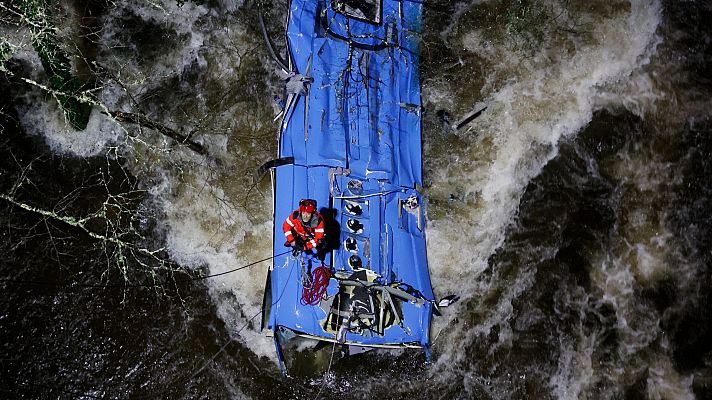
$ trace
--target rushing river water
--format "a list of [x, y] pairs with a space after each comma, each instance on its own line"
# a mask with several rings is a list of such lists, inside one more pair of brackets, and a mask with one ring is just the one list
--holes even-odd
[[[0, 72], [0, 195], [0, 279], [0, 391], [2, 398], [183, 398], [245, 398], [578, 399], [712, 399], [712, 77], [712, 4], [705, 1], [634, 0], [630, 1], [524, 0], [425, 1], [421, 62], [424, 115], [424, 192], [427, 198], [429, 263], [436, 295], [458, 293], [462, 299], [433, 323], [434, 362], [428, 366], [417, 352], [370, 352], [341, 359], [338, 349], [326, 374], [331, 346], [312, 357], [323, 369], [286, 378], [279, 375], [271, 340], [259, 332], [259, 312], [268, 262], [208, 280], [186, 281], [186, 277], [226, 271], [269, 256], [272, 220], [269, 179], [254, 182], [254, 170], [277, 153], [274, 96], [281, 90], [256, 22], [261, 7], [275, 38], [281, 38], [286, 2], [65, 0], [49, 3], [57, 34], [67, 54], [83, 56], [73, 60], [74, 70], [98, 100], [85, 131], [68, 128], [55, 100], [45, 91], [47, 77], [30, 38], [32, 28], [4, 1], [0, 16], [6, 72]], [[153, 130], [111, 120], [107, 111], [141, 112], [170, 130], [189, 136], [208, 151], [204, 157]], [[140, 284], [179, 280], [176, 284], [156, 287], [106, 288], [86, 286], [124, 283]], [[481, 116], [457, 131], [450, 127], [467, 113], [487, 107]], [[131, 249], [96, 237], [118, 233], [115, 238], [136, 243]], [[71, 216], [77, 220], [103, 209], [80, 226], [55, 218]], [[134, 249], [158, 250], [156, 259]]]

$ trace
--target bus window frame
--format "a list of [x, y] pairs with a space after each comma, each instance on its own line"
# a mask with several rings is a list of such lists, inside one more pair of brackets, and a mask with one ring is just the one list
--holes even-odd
[[383, 5], [383, 0], [375, 0], [374, 3], [378, 5], [376, 20], [371, 20], [367, 18], [363, 18], [350, 13], [346, 10], [342, 11], [339, 11], [333, 6], [337, 3], [342, 3], [348, 5], [349, 0], [330, 0], [330, 6], [334, 12], [338, 13], [345, 16], [345, 17], [350, 18], [371, 24], [376, 25], [380, 25], [382, 21]]

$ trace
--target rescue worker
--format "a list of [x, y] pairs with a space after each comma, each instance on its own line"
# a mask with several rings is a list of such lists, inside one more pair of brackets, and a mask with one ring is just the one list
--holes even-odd
[[299, 209], [295, 211], [288, 216], [283, 224], [283, 228], [286, 238], [285, 247], [292, 247], [292, 251], [295, 256], [302, 251], [309, 253], [318, 252], [319, 257], [323, 262], [323, 251], [317, 251], [323, 249], [324, 231], [324, 220], [320, 213], [316, 212], [317, 202], [312, 199], [304, 199], [299, 202]]

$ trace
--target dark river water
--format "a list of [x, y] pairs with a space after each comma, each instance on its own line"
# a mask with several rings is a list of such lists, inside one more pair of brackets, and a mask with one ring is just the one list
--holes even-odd
[[[280, 376], [271, 340], [259, 332], [259, 313], [268, 262], [211, 279], [197, 279], [203, 274], [218, 274], [269, 256], [272, 221], [270, 179], [255, 179], [255, 170], [277, 153], [274, 95], [282, 91], [256, 21], [260, 9], [280, 47], [287, 4], [283, 1], [184, 0], [82, 1], [59, 0], [43, 2], [54, 43], [69, 57], [72, 72], [95, 102], [85, 131], [70, 127], [52, 94], [37, 46], [36, 17], [26, 18], [14, 2], [0, 2], [0, 63], [0, 397], [11, 399], [213, 399], [217, 398], [554, 399], [712, 399], [712, 27], [712, 2], [640, 0], [629, 1], [523, 0], [425, 1], [421, 54], [424, 168], [430, 270], [436, 295], [459, 294], [462, 299], [432, 323], [434, 363], [427, 365], [419, 352], [371, 352], [345, 357], [339, 347], [303, 352], [302, 366], [289, 377]], [[114, 111], [144, 114], [154, 122], [153, 129], [107, 116]], [[173, 131], [205, 148], [204, 155], [165, 136]], [[451, 128], [466, 114], [487, 107], [480, 117], [458, 129]]]

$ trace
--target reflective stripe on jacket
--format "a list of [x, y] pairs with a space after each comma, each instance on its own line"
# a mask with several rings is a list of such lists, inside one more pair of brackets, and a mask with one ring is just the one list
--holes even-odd
[[297, 210], [288, 216], [283, 224], [283, 230], [285, 234], [287, 242], [290, 244], [296, 240], [295, 235], [301, 238], [304, 244], [306, 250], [310, 250], [316, 247], [319, 242], [324, 238], [324, 222], [322, 217], [318, 212], [314, 212], [310, 220], [306, 222], [302, 221], [299, 210]]

